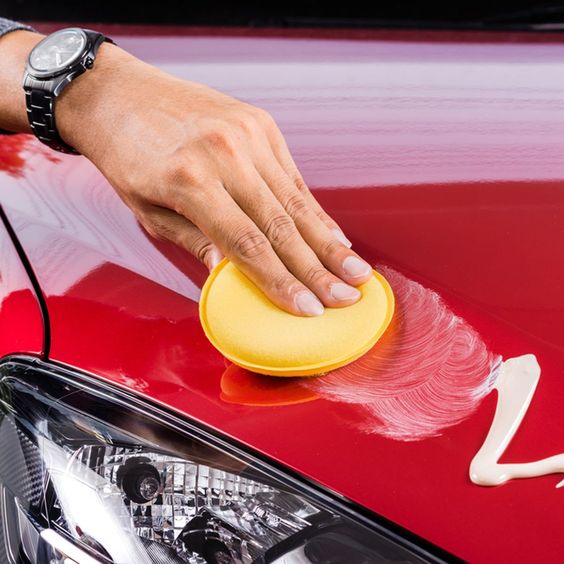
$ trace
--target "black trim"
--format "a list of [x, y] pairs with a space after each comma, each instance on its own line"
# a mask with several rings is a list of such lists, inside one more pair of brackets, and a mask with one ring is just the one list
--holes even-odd
[[36, 295], [42, 317], [43, 325], [43, 351], [42, 358], [45, 359], [49, 358], [51, 343], [51, 330], [49, 314], [46, 301], [30, 261], [27, 256], [24, 249], [19, 240], [4, 211], [0, 205], [0, 220], [4, 225], [16, 250], [29, 278]]
[[330, 509], [372, 530], [385, 538], [411, 551], [419, 557], [433, 563], [451, 562], [456, 563], [464, 561], [398, 525], [284, 466], [259, 454], [197, 421], [190, 420], [150, 400], [140, 397], [128, 390], [117, 387], [81, 370], [52, 361], [46, 362], [33, 357], [22, 355], [11, 355], [0, 359], [0, 370], [9, 368], [10, 364], [34, 371], [41, 371], [91, 393], [104, 393], [112, 396], [112, 401], [130, 410], [141, 412], [146, 415], [148, 411], [151, 418], [158, 423], [175, 427], [194, 436], [198, 439], [249, 463], [260, 471], [272, 476], [280, 482], [300, 491], [313, 500]]
[[[55, 97], [52, 93], [49, 86], [46, 92], [40, 88], [34, 88], [31, 76], [27, 82], [32, 86], [27, 86], [25, 90], [26, 110], [29, 124], [32, 131], [37, 138], [43, 143], [53, 149], [64, 153], [73, 154], [79, 154], [76, 150], [69, 145], [65, 143], [59, 135], [55, 121], [55, 111], [54, 107]], [[44, 83], [39, 84], [44, 87], [52, 83], [52, 81], [48, 81]]]

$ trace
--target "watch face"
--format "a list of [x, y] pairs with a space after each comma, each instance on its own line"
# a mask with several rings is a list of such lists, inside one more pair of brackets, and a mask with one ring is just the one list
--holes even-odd
[[41, 73], [55, 73], [64, 69], [78, 58], [83, 51], [86, 44], [86, 37], [82, 30], [76, 29], [67, 29], [52, 34], [40, 42], [31, 52], [29, 61], [32, 68]]

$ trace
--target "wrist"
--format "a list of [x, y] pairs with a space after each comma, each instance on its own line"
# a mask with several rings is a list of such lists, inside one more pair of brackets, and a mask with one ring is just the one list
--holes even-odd
[[57, 128], [62, 139], [81, 153], [87, 156], [92, 151], [94, 143], [98, 145], [103, 141], [103, 137], [109, 127], [113, 127], [119, 114], [119, 90], [129, 79], [130, 68], [140, 61], [115, 45], [104, 43], [99, 48], [93, 68], [89, 70], [71, 82], [58, 97], [55, 103], [55, 109]]
[[25, 98], [22, 88], [22, 78], [29, 54], [33, 48], [44, 36], [40, 34], [24, 30], [20, 30], [11, 32], [0, 38], [0, 128], [15, 132], [31, 132], [27, 117]]

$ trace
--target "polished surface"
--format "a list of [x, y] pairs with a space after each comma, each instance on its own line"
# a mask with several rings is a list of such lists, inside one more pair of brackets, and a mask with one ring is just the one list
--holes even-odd
[[[561, 557], [562, 490], [554, 489], [563, 476], [543, 476], [483, 489], [468, 478], [468, 466], [489, 431], [495, 406], [493, 387], [499, 360], [534, 353], [542, 370], [538, 388], [518, 432], [500, 462], [526, 462], [557, 454], [563, 450], [564, 350], [564, 158], [564, 45], [552, 36], [514, 35], [469, 41], [469, 34], [442, 36], [408, 34], [405, 38], [362, 40], [267, 37], [116, 37], [122, 46], [180, 76], [207, 83], [268, 109], [279, 122], [304, 176], [326, 209], [338, 220], [357, 251], [374, 265], [398, 272], [396, 288], [405, 287], [402, 322], [385, 349], [373, 349], [388, 362], [386, 371], [371, 373], [370, 353], [353, 365], [353, 375], [328, 375], [315, 383], [297, 380], [281, 384], [231, 368], [207, 341], [198, 322], [198, 291], [206, 277], [205, 269], [179, 249], [150, 239], [94, 167], [80, 157], [54, 156], [23, 135], [20, 148], [0, 137], [0, 173], [1, 201], [28, 254], [47, 297], [52, 326], [52, 359], [79, 367], [152, 398], [224, 432], [465, 559], [475, 562], [556, 561]], [[415, 405], [428, 406], [442, 422], [430, 432], [393, 434], [396, 410], [384, 411], [405, 392]], [[474, 394], [463, 417], [455, 410], [459, 384]], [[421, 370], [406, 369], [414, 345], [418, 345]], [[368, 394], [368, 402], [351, 401], [350, 390]], [[437, 404], [432, 391], [445, 388], [445, 377], [451, 384]], [[437, 364], [439, 345], [447, 356]]]
[[[0, 214], [0, 357], [17, 352], [41, 355], [44, 351], [44, 330], [41, 312], [34, 288], [2, 219]], [[0, 161], [0, 171], [3, 165]], [[0, 405], [2, 400], [0, 393]]]

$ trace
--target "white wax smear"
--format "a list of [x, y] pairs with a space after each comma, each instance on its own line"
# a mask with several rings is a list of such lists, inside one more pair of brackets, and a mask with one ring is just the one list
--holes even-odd
[[[499, 395], [493, 421], [488, 434], [482, 446], [472, 461], [470, 467], [470, 479], [476, 484], [486, 486], [499, 485], [512, 479], [535, 477], [555, 473], [564, 473], [564, 453], [540, 460], [524, 463], [499, 464], [498, 462], [518, 429], [529, 406], [537, 386], [541, 371], [536, 358], [533, 353], [509, 359], [502, 363], [494, 387]], [[564, 479], [555, 486], [560, 487], [564, 485]]]
[[454, 314], [438, 294], [389, 267], [381, 265], [376, 268], [389, 282], [395, 295], [396, 307], [392, 324], [375, 347], [355, 362], [317, 378], [306, 379], [302, 385], [329, 401], [356, 404], [364, 419], [357, 423], [364, 432], [377, 434], [399, 441], [414, 441], [441, 435], [444, 430], [457, 424], [469, 417], [492, 389], [502, 358], [490, 351], [477, 332], [466, 321]]

